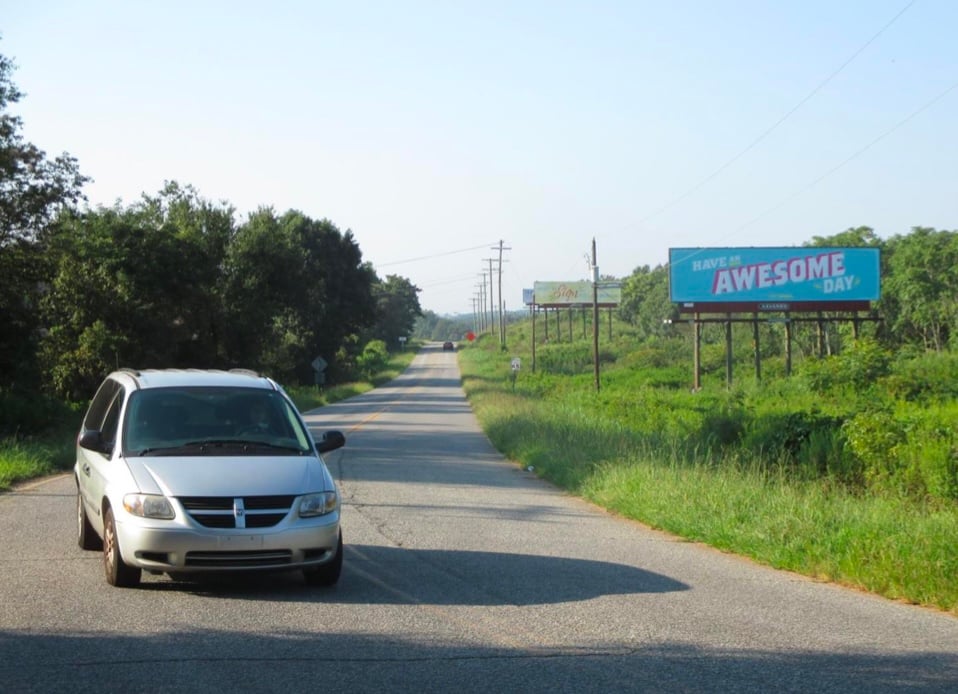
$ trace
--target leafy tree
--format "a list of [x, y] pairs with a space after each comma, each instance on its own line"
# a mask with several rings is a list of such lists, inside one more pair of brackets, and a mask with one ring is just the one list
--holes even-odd
[[62, 215], [43, 237], [53, 271], [49, 288], [42, 301], [42, 315], [48, 330], [41, 347], [41, 359], [58, 393], [69, 398], [88, 396], [107, 370], [121, 366], [146, 367], [186, 367], [209, 366], [219, 364], [219, 326], [224, 322], [217, 298], [217, 269], [223, 262], [223, 239], [231, 234], [232, 209], [203, 202], [192, 188], [169, 184], [156, 198], [147, 197], [126, 209], [118, 206]]
[[8, 107], [21, 99], [23, 95], [12, 82], [13, 62], [8, 58], [0, 54], [0, 247], [4, 247], [14, 239], [33, 240], [60, 209], [73, 206], [82, 198], [81, 187], [88, 179], [80, 174], [76, 159], [65, 153], [52, 160], [48, 160], [45, 153], [34, 145], [24, 141], [21, 134], [22, 119], [7, 112]]
[[81, 187], [88, 179], [80, 174], [76, 160], [65, 153], [50, 161], [34, 144], [25, 142], [21, 134], [22, 120], [7, 110], [23, 96], [11, 79], [15, 64], [8, 58], [0, 54], [0, 278], [0, 321], [5, 327], [0, 333], [0, 386], [27, 385], [35, 386], [40, 380], [35, 358], [39, 330], [37, 311], [38, 294], [50, 271], [36, 238], [58, 211], [73, 206], [82, 198]]
[[387, 275], [386, 280], [375, 283], [373, 292], [376, 302], [377, 319], [372, 331], [373, 337], [382, 341], [392, 350], [399, 348], [399, 337], [409, 337], [414, 331], [417, 318], [423, 314], [418, 299], [418, 294], [421, 290], [405, 278], [394, 275]]
[[375, 318], [372, 288], [376, 274], [364, 261], [351, 232], [342, 233], [328, 220], [315, 221], [292, 209], [279, 218], [271, 208], [261, 208], [238, 229], [228, 248], [224, 282], [224, 301], [228, 327], [227, 354], [231, 361], [265, 370], [281, 380], [308, 383], [312, 378], [311, 362], [320, 355], [330, 364], [329, 374], [333, 379], [349, 376], [360, 346], [355, 336], [367, 330]]
[[226, 321], [224, 327], [225, 356], [232, 365], [263, 369], [282, 380], [302, 357], [303, 349], [312, 339], [296, 313], [294, 295], [303, 280], [303, 258], [295, 237], [288, 226], [284, 226], [271, 208], [261, 208], [250, 215], [247, 221], [239, 227], [227, 248], [221, 282]]
[[620, 317], [625, 321], [637, 327], [641, 336], [646, 338], [665, 334], [663, 320], [673, 317], [674, 308], [670, 300], [668, 286], [668, 266], [657, 266], [653, 269], [647, 265], [637, 267], [629, 277], [624, 280], [622, 290], [622, 298], [619, 310]]
[[48, 278], [48, 269], [42, 250], [37, 243], [15, 238], [0, 248], [0, 317], [4, 328], [0, 332], [0, 388], [18, 386], [34, 388], [40, 383], [40, 375], [36, 360], [37, 343], [39, 338], [39, 325], [37, 309], [41, 289]]
[[[316, 356], [322, 356], [329, 361], [328, 376], [332, 381], [350, 376], [350, 363], [358, 355], [356, 349], [360, 347], [355, 337], [365, 333], [376, 319], [376, 303], [372, 292], [377, 278], [371, 264], [363, 262], [361, 250], [351, 231], [342, 232], [329, 220], [313, 220], [295, 211], [289, 211], [283, 220], [295, 230], [303, 253], [303, 276], [296, 306], [302, 311], [303, 323], [312, 332], [313, 338], [297, 372], [298, 380], [305, 383], [313, 377], [309, 365]], [[344, 351], [350, 356], [344, 361], [336, 357]]]
[[804, 245], [815, 247], [873, 247], [882, 245], [882, 241], [876, 234], [873, 229], [867, 226], [859, 226], [831, 236], [813, 236], [812, 240]]
[[906, 236], [895, 236], [888, 241], [888, 275], [884, 285], [883, 306], [893, 310], [890, 319], [892, 328], [901, 339], [919, 344], [926, 348], [941, 351], [949, 345], [949, 341], [958, 333], [958, 231], [937, 231], [932, 228], [916, 227]]
[[175, 359], [178, 363], [197, 365], [223, 365], [225, 356], [222, 343], [223, 321], [222, 280], [226, 251], [235, 233], [235, 210], [226, 202], [214, 203], [201, 197], [196, 189], [189, 185], [183, 186], [174, 181], [169, 183], [155, 196], [144, 195], [139, 207], [140, 213], [154, 225], [168, 227], [176, 245], [185, 255], [186, 262], [171, 276], [178, 284], [181, 317], [176, 320], [190, 332], [178, 341]]

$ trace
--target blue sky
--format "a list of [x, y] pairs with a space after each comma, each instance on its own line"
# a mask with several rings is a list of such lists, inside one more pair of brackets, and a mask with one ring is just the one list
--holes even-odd
[[670, 246], [791, 246], [864, 224], [883, 237], [907, 233], [915, 225], [958, 230], [958, 3], [953, 0], [585, 2], [232, 2], [0, 1], [0, 51], [19, 65], [13, 79], [26, 96], [16, 107], [26, 138], [52, 155], [68, 150], [94, 180], [85, 190], [91, 205], [129, 203], [173, 180], [194, 185], [203, 196], [235, 205], [239, 220], [259, 206], [298, 210], [350, 230], [380, 275], [400, 274], [419, 286], [422, 307], [441, 313], [468, 313], [498, 241], [504, 240], [503, 295], [508, 310], [521, 307], [522, 289], [538, 282], [588, 278], [586, 256], [595, 237], [600, 273], [624, 278], [638, 266], [666, 264]]

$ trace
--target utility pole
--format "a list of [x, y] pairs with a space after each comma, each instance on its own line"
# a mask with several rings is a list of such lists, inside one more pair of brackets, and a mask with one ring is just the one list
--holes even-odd
[[598, 293], [599, 271], [597, 264], [595, 237], [592, 241], [592, 255], [591, 262], [593, 289], [593, 345], [594, 367], [594, 383], [596, 391], [600, 392], [599, 359], [599, 345], [598, 341], [599, 329], [599, 322]]
[[[504, 247], [504, 241], [500, 240], [498, 246], [498, 281], [499, 303], [499, 332], [500, 348], [504, 350], [506, 347], [504, 317], [504, 307], [502, 293], [502, 266], [503, 260], [502, 255], [504, 250], [511, 250], [511, 247]], [[491, 248], [496, 251], [496, 246]]]
[[495, 316], [493, 288], [493, 268], [492, 264], [497, 261], [495, 258], [482, 259], [489, 262], [489, 303], [490, 321], [489, 320], [490, 333], [495, 327]]
[[477, 291], [474, 295], [474, 299], [476, 302], [476, 312], [478, 317], [476, 333], [479, 334], [483, 330], [484, 308], [482, 300], [484, 292], [484, 283], [475, 285]]
[[482, 282], [480, 286], [481, 305], [480, 310], [482, 318], [480, 322], [480, 331], [484, 331], [487, 326], [485, 293], [486, 287], [486, 273], [481, 273]]
[[472, 297], [471, 302], [472, 300], [474, 330], [476, 328], [478, 319], [477, 318], [478, 315], [476, 309], [476, 298]]

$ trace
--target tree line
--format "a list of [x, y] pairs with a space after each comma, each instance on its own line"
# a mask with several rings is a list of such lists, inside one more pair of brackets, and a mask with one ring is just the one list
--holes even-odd
[[81, 191], [89, 179], [81, 174], [77, 160], [66, 153], [52, 159], [22, 138], [22, 120], [8, 111], [23, 96], [12, 82], [13, 62], [0, 54], [0, 277], [0, 321], [0, 391], [45, 391], [72, 402], [89, 397], [106, 372], [119, 367], [154, 367], [253, 368], [290, 384], [313, 383], [312, 361], [318, 356], [329, 362], [325, 377], [331, 382], [354, 378], [371, 362], [369, 357], [399, 347], [399, 337], [409, 335], [420, 312], [417, 287], [401, 276], [378, 277], [350, 230], [342, 231], [329, 219], [314, 219], [294, 209], [280, 213], [265, 205], [240, 222], [232, 205], [205, 200], [192, 186], [170, 181], [156, 194], [145, 194], [133, 204], [89, 208]]

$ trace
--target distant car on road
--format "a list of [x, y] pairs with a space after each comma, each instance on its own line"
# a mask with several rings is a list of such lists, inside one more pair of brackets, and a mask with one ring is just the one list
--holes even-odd
[[443, 343], [443, 350], [446, 351], [454, 351], [455, 349], [455, 345], [452, 341], [447, 341]]
[[106, 580], [113, 586], [131, 587], [139, 584], [142, 571], [172, 574], [261, 570], [301, 570], [309, 585], [333, 585], [340, 577], [343, 556], [339, 492], [320, 454], [345, 445], [343, 433], [328, 430], [316, 443], [292, 401], [275, 381], [248, 371], [154, 370], [121, 370], [110, 374], [99, 388], [86, 413], [77, 440], [75, 474], [77, 489], [77, 542], [83, 550], [102, 549]]

